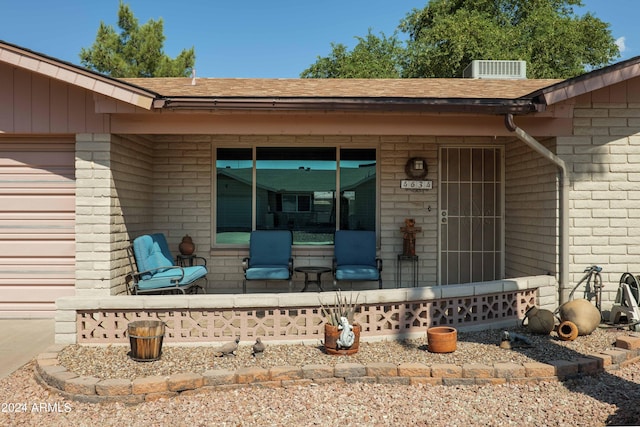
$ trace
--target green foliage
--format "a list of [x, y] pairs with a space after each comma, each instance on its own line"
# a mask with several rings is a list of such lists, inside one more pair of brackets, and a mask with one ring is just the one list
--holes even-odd
[[340, 318], [343, 317], [347, 318], [350, 324], [354, 324], [354, 317], [358, 307], [358, 302], [359, 294], [355, 294], [355, 300], [353, 292], [351, 293], [349, 298], [343, 295], [339, 289], [335, 296], [335, 301], [332, 305], [326, 306], [320, 301], [321, 310], [327, 320], [327, 323], [336, 327], [340, 325]]
[[184, 50], [173, 60], [162, 51], [165, 39], [163, 29], [163, 20], [150, 20], [141, 27], [127, 4], [120, 2], [118, 16], [118, 26], [121, 31], [119, 35], [113, 27], [100, 23], [95, 42], [89, 49], [82, 48], [80, 54], [81, 63], [86, 67], [117, 78], [126, 77], [166, 77], [189, 76], [195, 63], [195, 52], [193, 47], [188, 50]]
[[430, 0], [423, 9], [414, 9], [400, 22], [399, 31], [407, 35], [406, 45], [402, 44], [396, 36], [378, 39], [370, 33], [351, 51], [341, 44], [332, 44], [333, 51], [329, 57], [319, 57], [316, 63], [302, 73], [300, 77], [397, 77], [414, 78], [437, 77], [461, 77], [465, 67], [474, 59], [497, 60], [526, 60], [528, 78], [569, 78], [606, 65], [620, 55], [608, 25], [589, 13], [582, 16], [575, 15], [573, 7], [582, 6], [581, 0]]
[[312, 65], [301, 73], [301, 77], [306, 78], [400, 78], [399, 58], [403, 51], [400, 42], [395, 35], [387, 38], [383, 33], [379, 38], [369, 30], [366, 37], [357, 37], [358, 43], [350, 53], [344, 44], [332, 44], [332, 53], [326, 57], [318, 57], [316, 63]]
[[460, 77], [464, 68], [474, 59], [488, 59], [499, 60], [514, 59], [527, 61], [528, 78], [569, 78], [583, 73], [589, 69], [604, 66], [620, 54], [607, 24], [589, 14], [578, 16], [573, 11], [573, 6], [581, 6], [581, 0], [432, 0], [424, 9], [412, 11], [400, 24], [401, 30], [409, 34], [406, 62], [403, 66], [403, 76], [408, 77]]

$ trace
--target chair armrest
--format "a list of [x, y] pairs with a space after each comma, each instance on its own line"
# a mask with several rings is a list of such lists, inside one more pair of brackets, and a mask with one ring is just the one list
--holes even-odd
[[[201, 260], [202, 264], [198, 264], [198, 265], [202, 265], [206, 267], [207, 265], [207, 260], [203, 257], [199, 256], [195, 256], [194, 259], [195, 260]], [[197, 265], [197, 262], [196, 263]]]
[[383, 267], [383, 264], [382, 259], [378, 258], [376, 258], [376, 262], [378, 271], [382, 271]]
[[246, 257], [242, 259], [242, 265], [243, 271], [247, 272], [246, 271], [249, 267], [250, 258], [248, 257]]
[[177, 282], [181, 281], [184, 276], [184, 269], [179, 266], [167, 266], [169, 267], [164, 267], [148, 270], [141, 272], [133, 273], [134, 279], [137, 282], [141, 280], [143, 275], [149, 274], [153, 277], [158, 271], [164, 271], [176, 269], [180, 269], [181, 276], [172, 279], [172, 282]]

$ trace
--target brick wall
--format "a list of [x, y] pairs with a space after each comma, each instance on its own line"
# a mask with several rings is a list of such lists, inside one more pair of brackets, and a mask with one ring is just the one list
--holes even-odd
[[[505, 271], [506, 277], [516, 277], [545, 274], [557, 275], [558, 271], [557, 249], [559, 244], [558, 216], [558, 190], [557, 169], [549, 160], [545, 159], [518, 139], [507, 142], [505, 149]], [[553, 152], [556, 147], [553, 140], [539, 141]]]
[[582, 276], [585, 268], [594, 263], [603, 267], [604, 301], [603, 308], [608, 308], [614, 299], [620, 277], [626, 271], [640, 275], [640, 247], [638, 240], [640, 229], [640, 106], [627, 100], [632, 94], [627, 87], [627, 83], [621, 83], [579, 98], [574, 108], [574, 136], [558, 138], [558, 154], [569, 163], [572, 184], [570, 206], [571, 228], [570, 240], [571, 252], [571, 286], [564, 291], [566, 295]]

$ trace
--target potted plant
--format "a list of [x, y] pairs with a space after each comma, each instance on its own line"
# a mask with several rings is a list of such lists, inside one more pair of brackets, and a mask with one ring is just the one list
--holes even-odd
[[359, 295], [351, 293], [348, 297], [337, 291], [335, 297], [334, 304], [325, 305], [320, 300], [321, 309], [326, 319], [324, 331], [324, 344], [325, 350], [328, 354], [337, 355], [349, 355], [354, 354], [358, 351], [361, 328], [354, 320], [355, 313], [358, 306], [357, 302]]

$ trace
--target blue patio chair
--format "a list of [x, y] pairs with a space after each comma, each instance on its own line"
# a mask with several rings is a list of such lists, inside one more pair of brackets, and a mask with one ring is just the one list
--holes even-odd
[[334, 275], [334, 286], [336, 286], [338, 281], [378, 281], [379, 289], [382, 289], [382, 279], [381, 275], [382, 267], [382, 260], [376, 257], [376, 237], [375, 232], [371, 231], [351, 230], [339, 230], [335, 232], [334, 245], [333, 273]]
[[205, 288], [208, 281], [207, 276], [206, 260], [201, 257], [195, 257], [195, 264], [203, 263], [204, 264], [185, 267], [176, 266], [163, 233], [138, 236], [128, 250], [130, 266], [132, 271], [129, 276], [128, 291], [132, 294], [195, 293], [202, 289], [201, 282], [204, 282]]
[[246, 282], [252, 280], [261, 280], [265, 281], [276, 280], [288, 280], [289, 284], [289, 291], [292, 292], [292, 285], [293, 263], [291, 245], [292, 247], [292, 233], [288, 230], [258, 230], [251, 232], [250, 241], [249, 257], [244, 258], [242, 262], [244, 273], [243, 288], [243, 292], [246, 293]]

